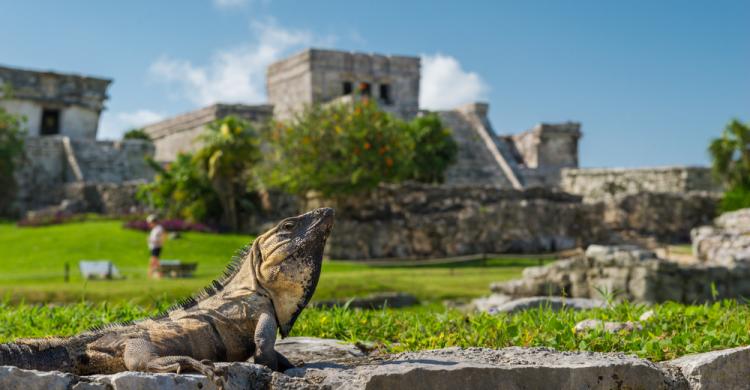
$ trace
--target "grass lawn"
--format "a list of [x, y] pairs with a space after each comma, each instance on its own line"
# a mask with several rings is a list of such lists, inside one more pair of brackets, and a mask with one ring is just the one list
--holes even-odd
[[[624, 303], [611, 308], [577, 312], [569, 310], [554, 312], [544, 308], [530, 310], [513, 315], [464, 314], [454, 310], [447, 310], [436, 304], [407, 309], [383, 310], [305, 309], [293, 329], [292, 335], [334, 338], [352, 342], [368, 342], [385, 351], [392, 352], [441, 348], [451, 346], [501, 348], [511, 346], [544, 346], [562, 350], [580, 350], [606, 352], [622, 351], [657, 361], [672, 359], [682, 355], [746, 345], [750, 344], [750, 307], [733, 301], [726, 301], [713, 304], [693, 306], [670, 303], [652, 306], [655, 316], [643, 324], [643, 330], [630, 333], [609, 334], [599, 330], [578, 334], [572, 331], [578, 321], [591, 318], [613, 321], [636, 320], [648, 308]], [[159, 311], [125, 303], [109, 304], [78, 303], [64, 306], [14, 305], [0, 304], [0, 343], [20, 337], [68, 336], [101, 324], [142, 318]]]
[[[146, 279], [148, 256], [146, 245], [146, 233], [122, 228], [120, 221], [88, 221], [44, 227], [30, 227], [20, 228], [10, 223], [0, 223], [0, 294], [11, 302], [29, 302], [124, 301], [153, 306], [155, 302], [171, 301], [192, 294], [220, 275], [234, 252], [253, 240], [250, 236], [225, 234], [184, 233], [181, 239], [167, 241], [162, 258], [200, 263], [194, 278], [174, 280], [166, 279], [155, 281]], [[512, 260], [489, 259], [484, 266], [473, 264], [408, 267], [374, 267], [348, 262], [326, 261], [314, 299], [343, 298], [381, 291], [401, 291], [413, 293], [423, 300], [434, 301], [448, 298], [481, 296], [487, 294], [489, 283], [518, 277], [525, 266], [538, 264], [537, 260], [522, 259]], [[79, 275], [77, 264], [82, 259], [109, 259], [125, 274], [125, 280], [109, 281], [85, 281]], [[71, 280], [66, 284], [62, 278], [65, 262], [71, 266]]]

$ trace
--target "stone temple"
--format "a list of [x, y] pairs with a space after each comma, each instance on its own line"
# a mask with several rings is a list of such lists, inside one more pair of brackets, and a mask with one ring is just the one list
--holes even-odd
[[[178, 151], [192, 151], [199, 146], [193, 141], [209, 121], [231, 114], [259, 122], [274, 118], [283, 120], [291, 118], [307, 105], [343, 102], [362, 95], [376, 100], [382, 109], [407, 120], [423, 113], [419, 108], [420, 61], [418, 57], [380, 55], [316, 49], [307, 50], [270, 65], [267, 71], [267, 87], [268, 105], [216, 104], [144, 127], [155, 143], [157, 160], [166, 162], [174, 159]], [[512, 136], [499, 136], [494, 132], [487, 116], [489, 107], [486, 103], [471, 103], [451, 110], [438, 112], [446, 126], [450, 127], [459, 146], [458, 162], [446, 173], [446, 184], [467, 185], [489, 185], [497, 187], [518, 189], [534, 186], [557, 186], [560, 182], [560, 175], [562, 168], [578, 168], [578, 141], [581, 136], [580, 123], [540, 124], [529, 130]]]
[[[23, 158], [15, 174], [18, 184], [17, 202], [9, 207], [0, 207], [18, 213], [63, 205], [73, 211], [116, 213], [128, 212], [135, 204], [134, 195], [139, 183], [152, 179], [154, 174], [143, 157], [150, 156], [162, 163], [173, 161], [179, 152], [189, 152], [201, 147], [196, 138], [211, 121], [231, 115], [243, 118], [259, 125], [271, 119], [286, 120], [292, 118], [308, 105], [344, 103], [364, 97], [377, 101], [382, 109], [407, 120], [427, 112], [418, 108], [421, 65], [418, 57], [358, 53], [311, 48], [269, 65], [266, 76], [268, 101], [263, 104], [246, 104], [242, 102], [221, 102], [151, 124], [144, 128], [153, 142], [139, 140], [101, 141], [96, 139], [100, 114], [104, 110], [110, 79], [62, 73], [21, 69], [0, 66], [0, 106], [13, 113], [27, 117], [28, 137]], [[634, 169], [579, 169], [578, 145], [582, 135], [580, 122], [540, 123], [527, 130], [511, 135], [496, 135], [488, 117], [489, 105], [482, 102], [472, 102], [453, 109], [437, 111], [445, 126], [450, 128], [459, 147], [458, 161], [446, 171], [446, 185], [506, 189], [524, 189], [538, 187], [561, 190], [583, 196], [584, 200], [618, 199], [623, 196], [644, 191], [667, 193], [683, 193], [687, 191], [717, 191], [706, 167], [677, 167]]]

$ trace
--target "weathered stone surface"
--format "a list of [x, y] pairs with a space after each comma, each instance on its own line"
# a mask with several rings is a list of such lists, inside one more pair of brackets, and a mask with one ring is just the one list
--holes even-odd
[[717, 264], [731, 267], [738, 264], [750, 264], [750, 208], [749, 208], [723, 214], [715, 220], [713, 226], [701, 226], [691, 231], [694, 256], [707, 264]]
[[601, 329], [605, 332], [610, 333], [629, 332], [642, 330], [642, 325], [637, 322], [606, 322], [601, 320], [591, 319], [578, 322], [573, 329], [577, 333], [587, 332], [588, 331], [597, 329]]
[[4, 366], [0, 366], [0, 389], [51, 390], [67, 390], [71, 384], [77, 381], [73, 375], [56, 372], [43, 372], [27, 370], [23, 370], [15, 367]]
[[[750, 347], [745, 347], [687, 356], [661, 364], [618, 353], [560, 352], [546, 348], [526, 348], [513, 347], [497, 350], [478, 348], [454, 348], [371, 357], [360, 356], [322, 359], [288, 371], [284, 374], [272, 372], [263, 366], [246, 363], [221, 363], [217, 365], [226, 371], [225, 390], [243, 389], [448, 389], [466, 388], [479, 389], [534, 389], [538, 388], [575, 389], [740, 389], [747, 388], [750, 375]], [[204, 376], [195, 374], [158, 374], [134, 372], [82, 377], [56, 372], [43, 372], [18, 369], [14, 367], [0, 367], [0, 389], [138, 390], [145, 389], [171, 390], [194, 389], [216, 390], [216, 386]], [[320, 340], [324, 345], [331, 340]]]
[[[478, 310], [490, 313], [506, 313], [510, 314], [534, 308], [543, 307], [556, 311], [563, 309], [578, 310], [585, 310], [606, 307], [606, 302], [602, 300], [585, 298], [547, 297], [542, 296], [538, 297], [530, 297], [511, 300], [508, 296], [498, 294], [494, 294], [489, 297], [477, 299], [472, 302]], [[504, 298], [504, 303], [501, 298]]]
[[372, 294], [361, 297], [357, 297], [349, 299], [332, 300], [328, 300], [313, 302], [314, 307], [333, 307], [348, 306], [349, 308], [372, 309], [380, 309], [385, 307], [396, 308], [400, 308], [412, 306], [419, 304], [419, 300], [414, 295], [401, 292], [386, 292]]
[[499, 350], [476, 348], [454, 348], [392, 355], [355, 366], [345, 366], [321, 363], [286, 371], [289, 375], [307, 378], [335, 389], [430, 389], [540, 389], [552, 386], [557, 389], [601, 389], [624, 388], [663, 389], [683, 389], [687, 387], [683, 379], [646, 360], [619, 354], [558, 352], [547, 348], [533, 348], [527, 349], [512, 347]]
[[750, 264], [732, 267], [697, 264], [681, 264], [658, 258], [653, 252], [634, 246], [604, 246], [592, 245], [587, 250], [585, 255], [577, 256], [541, 267], [530, 267], [523, 270], [523, 279], [506, 282], [493, 283], [490, 288], [495, 293], [518, 297], [556, 295], [580, 298], [601, 298], [601, 293], [615, 293], [615, 299], [643, 303], [653, 303], [671, 300], [688, 303], [712, 301], [716, 299], [735, 298], [750, 295]]
[[326, 339], [307, 337], [286, 337], [288, 338], [276, 340], [276, 350], [288, 358], [294, 364], [311, 363], [325, 361], [332, 361], [344, 359], [362, 358], [366, 355], [358, 348], [352, 344], [333, 339]]
[[692, 390], [705, 390], [718, 389], [722, 390], [735, 389], [750, 389], [750, 347], [741, 347], [685, 356], [668, 362], [667, 365], [678, 367], [689, 383]]

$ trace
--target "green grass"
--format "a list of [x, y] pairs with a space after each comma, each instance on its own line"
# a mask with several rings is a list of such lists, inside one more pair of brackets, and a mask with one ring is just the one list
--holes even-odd
[[[149, 306], [157, 301], [170, 301], [191, 295], [220, 275], [233, 254], [240, 248], [252, 241], [252, 236], [225, 234], [186, 233], [179, 239], [167, 241], [162, 258], [200, 263], [194, 278], [177, 280], [167, 279], [154, 281], [146, 278], [148, 255], [146, 248], [146, 233], [123, 229], [119, 221], [90, 221], [43, 227], [19, 228], [9, 223], [0, 223], [0, 295], [6, 296], [9, 301], [33, 303], [91, 301], [128, 301]], [[401, 291], [413, 293], [423, 300], [434, 301], [449, 298], [482, 296], [487, 293], [489, 283], [518, 277], [524, 267], [538, 264], [538, 260], [530, 259], [507, 260], [489, 259], [484, 267], [477, 263], [472, 264], [408, 267], [373, 267], [355, 263], [329, 261], [325, 263], [320, 282], [313, 299], [344, 298], [382, 291]], [[107, 259], [112, 261], [125, 276], [125, 280], [107, 281], [85, 281], [79, 275], [77, 264], [81, 259]], [[67, 284], [62, 280], [65, 262], [71, 266], [71, 280]]]
[[[644, 324], [644, 330], [631, 333], [609, 334], [597, 330], [578, 335], [571, 330], [578, 321], [590, 318], [614, 321], [636, 320], [647, 308], [641, 306], [621, 304], [612, 308], [578, 312], [568, 310], [553, 312], [544, 308], [534, 309], [513, 315], [463, 314], [454, 310], [447, 310], [435, 304], [411, 309], [365, 311], [338, 309], [308, 309], [304, 311], [294, 327], [292, 335], [299, 335], [334, 338], [354, 342], [370, 342], [387, 352], [441, 348], [451, 346], [501, 348], [511, 346], [544, 346], [562, 350], [580, 350], [606, 352], [622, 351], [657, 361], [671, 359], [682, 355], [750, 344], [750, 307], [731, 301], [695, 306], [670, 303], [654, 306], [655, 317]], [[65, 306], [11, 305], [0, 304], [0, 343], [19, 337], [38, 337], [52, 335], [68, 336], [95, 326], [117, 321], [126, 321], [157, 313], [158, 309], [147, 309], [127, 304], [99, 304], [80, 303]]]

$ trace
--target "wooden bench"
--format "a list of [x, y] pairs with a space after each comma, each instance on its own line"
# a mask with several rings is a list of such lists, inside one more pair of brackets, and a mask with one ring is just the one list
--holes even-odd
[[184, 263], [179, 260], [159, 260], [159, 268], [158, 270], [162, 277], [181, 278], [188, 278], [193, 276], [193, 274], [197, 268], [198, 263]]

